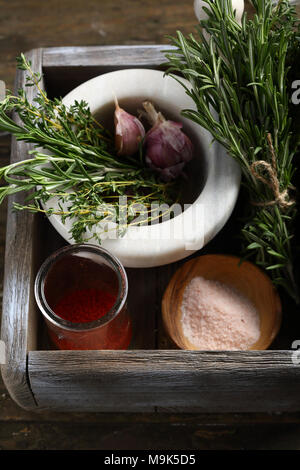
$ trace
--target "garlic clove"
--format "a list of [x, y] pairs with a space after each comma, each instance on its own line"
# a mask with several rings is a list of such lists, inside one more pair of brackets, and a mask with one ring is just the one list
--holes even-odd
[[142, 104], [146, 112], [144, 112], [152, 126], [145, 136], [145, 142], [146, 152], [145, 159], [148, 166], [160, 173], [162, 179], [168, 181], [176, 178], [181, 174], [185, 164], [193, 158], [193, 145], [189, 138], [182, 130], [182, 123], [166, 120], [162, 113], [157, 112], [152, 103], [146, 101]]
[[153, 127], [147, 133], [145, 137], [146, 155], [145, 159], [147, 164], [152, 168], [157, 170], [161, 174], [164, 179], [174, 179], [181, 173], [185, 163], [191, 160], [193, 156], [193, 144], [187, 136], [182, 130], [182, 124], [180, 123], [165, 119], [161, 113], [157, 113], [151, 102], [144, 102], [143, 106], [146, 111], [148, 119]]
[[145, 136], [145, 130], [143, 125], [138, 118], [130, 114], [120, 107], [116, 100], [115, 114], [114, 112], [115, 136], [115, 145], [118, 155], [123, 156], [130, 156], [134, 154], [138, 151], [140, 142]]
[[181, 131], [182, 124], [171, 121], [164, 121], [164, 122], [156, 125], [147, 133], [145, 141], [147, 148], [147, 157], [151, 160], [153, 164], [161, 168], [166, 168], [181, 162], [188, 162], [192, 157], [192, 145], [190, 139]]

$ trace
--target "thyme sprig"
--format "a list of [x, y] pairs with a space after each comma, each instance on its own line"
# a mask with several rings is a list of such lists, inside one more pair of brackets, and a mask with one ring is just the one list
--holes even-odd
[[[67, 108], [60, 99], [49, 99], [41, 85], [42, 75], [32, 71], [30, 63], [23, 54], [17, 59], [18, 67], [26, 73], [26, 87], [35, 87], [36, 95], [32, 103], [28, 100], [26, 90], [20, 89], [15, 97], [10, 91], [0, 106], [0, 130], [11, 133], [18, 140], [32, 144], [33, 149], [28, 151], [28, 158], [22, 161], [13, 163], [0, 169], [0, 179], [3, 178], [6, 184], [0, 187], [0, 203], [9, 195], [22, 191], [29, 192], [24, 204], [14, 203], [15, 210], [29, 210], [33, 212], [42, 212], [48, 215], [58, 214], [64, 223], [68, 218], [72, 220], [71, 235], [76, 242], [86, 240], [86, 231], [95, 229], [98, 224], [110, 216], [118, 226], [119, 234], [122, 234], [127, 226], [133, 224], [138, 214], [138, 206], [142, 204], [146, 211], [143, 221], [149, 223], [155, 216], [151, 210], [151, 204], [154, 200], [158, 204], [173, 204], [179, 196], [179, 181], [175, 183], [162, 183], [151, 169], [146, 168], [141, 155], [135, 158], [117, 157], [112, 136], [95, 118], [91, 113], [88, 105], [85, 101], [77, 102]], [[120, 217], [119, 196], [126, 196], [127, 214], [126, 224]], [[57, 203], [45, 210], [40, 204], [49, 201], [48, 208], [52, 200]], [[19, 116], [21, 124], [9, 117], [12, 111]], [[101, 231], [94, 230], [93, 236], [101, 243]]]
[[236, 20], [231, 0], [206, 0], [208, 19], [200, 22], [196, 35], [190, 34], [187, 38], [179, 31], [176, 38], [170, 38], [175, 49], [167, 52], [168, 73], [181, 82], [178, 72], [191, 83], [191, 88], [184, 87], [195, 103], [198, 110], [184, 110], [182, 114], [209, 130], [215, 140], [221, 143], [232, 157], [239, 163], [243, 174], [243, 184], [246, 188], [250, 203], [247, 208], [247, 220], [242, 230], [245, 252], [252, 253], [256, 263], [270, 272], [274, 283], [283, 286], [294, 299], [300, 301], [293, 268], [292, 244], [296, 207], [292, 192], [292, 180], [295, 169], [294, 157], [299, 141], [292, 136], [291, 102], [291, 87], [289, 81], [289, 70], [296, 70], [299, 53], [299, 22], [294, 8], [285, 0], [280, 1], [276, 7], [271, 0], [251, 0], [255, 10], [254, 19], [248, 20], [245, 12], [240, 25]]

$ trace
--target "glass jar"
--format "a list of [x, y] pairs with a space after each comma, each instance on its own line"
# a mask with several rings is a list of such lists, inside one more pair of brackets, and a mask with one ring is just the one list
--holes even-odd
[[132, 335], [132, 326], [126, 303], [128, 288], [127, 276], [124, 268], [118, 259], [106, 250], [97, 246], [86, 244], [76, 244], [67, 246], [55, 252], [47, 258], [40, 268], [35, 281], [35, 295], [36, 301], [48, 327], [49, 337], [54, 347], [58, 349], [98, 350], [105, 349], [127, 349], [130, 343]]

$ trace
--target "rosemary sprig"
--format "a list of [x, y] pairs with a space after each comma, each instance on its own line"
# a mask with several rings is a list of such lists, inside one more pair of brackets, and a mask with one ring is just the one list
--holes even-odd
[[240, 164], [243, 175], [243, 184], [247, 189], [250, 203], [248, 207], [247, 220], [242, 231], [245, 248], [253, 254], [257, 263], [270, 273], [274, 282], [284, 287], [295, 300], [300, 301], [294, 275], [292, 255], [292, 241], [296, 208], [292, 195], [292, 179], [295, 169], [293, 160], [299, 141], [292, 137], [292, 126], [290, 100], [291, 91], [288, 74], [291, 68], [296, 70], [296, 58], [299, 53], [299, 22], [294, 8], [285, 0], [274, 6], [272, 0], [252, 0], [256, 13], [251, 21], [244, 13], [241, 25], [236, 22], [231, 0], [206, 0], [208, 19], [201, 22], [196, 35], [191, 34], [186, 38], [179, 31], [176, 38], [170, 38], [175, 49], [167, 52], [168, 72], [181, 82], [178, 72], [191, 83], [191, 88], [186, 87], [186, 91], [196, 104], [197, 110], [184, 110], [182, 114], [209, 130], [215, 140], [221, 143], [232, 157]]
[[[9, 165], [0, 169], [0, 177], [7, 183], [0, 187], [0, 204], [6, 196], [25, 190], [28, 194], [24, 205], [14, 204], [15, 209], [46, 213], [47, 215], [58, 214], [64, 222], [68, 218], [72, 220], [71, 235], [77, 243], [86, 239], [86, 231], [95, 228], [97, 224], [111, 216], [118, 226], [119, 235], [124, 233], [125, 228], [132, 223], [139, 214], [137, 208], [140, 203], [148, 209], [143, 219], [149, 223], [154, 216], [151, 212], [151, 204], [154, 199], [157, 204], [172, 204], [176, 201], [180, 182], [172, 183], [162, 183], [151, 169], [146, 168], [140, 157], [134, 158], [117, 157], [112, 137], [92, 115], [88, 106], [84, 101], [76, 102], [68, 108], [58, 99], [50, 100], [40, 85], [42, 76], [31, 70], [31, 64], [22, 53], [18, 60], [18, 67], [26, 73], [26, 86], [36, 87], [36, 96], [33, 102], [29, 102], [24, 89], [19, 89], [16, 97], [10, 91], [0, 106], [0, 130], [11, 133], [18, 140], [28, 142], [34, 146], [28, 153], [29, 158]], [[126, 196], [128, 218], [123, 222], [118, 196]], [[46, 210], [41, 207], [40, 203], [51, 202], [53, 197], [58, 201], [59, 211], [56, 205]], [[21, 124], [17, 124], [9, 115], [13, 110], [21, 118]], [[101, 244], [101, 234], [95, 232], [94, 235]]]

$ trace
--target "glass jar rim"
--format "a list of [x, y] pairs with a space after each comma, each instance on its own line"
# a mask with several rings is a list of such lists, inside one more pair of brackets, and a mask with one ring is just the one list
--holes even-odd
[[[35, 279], [34, 290], [36, 302], [43, 316], [51, 323], [60, 328], [75, 332], [79, 332], [92, 330], [98, 328], [107, 324], [113, 320], [123, 308], [126, 302], [128, 291], [128, 281], [125, 269], [121, 262], [107, 250], [99, 246], [90, 244], [80, 243], [65, 246], [57, 250], [47, 257], [39, 269]], [[106, 260], [117, 275], [118, 283], [118, 290], [117, 297], [114, 304], [108, 312], [98, 319], [88, 322], [77, 323], [66, 320], [59, 316], [52, 310], [47, 301], [44, 290], [46, 277], [51, 267], [53, 267], [58, 260], [63, 258], [67, 254], [75, 253], [81, 251], [92, 252], [101, 256]]]

